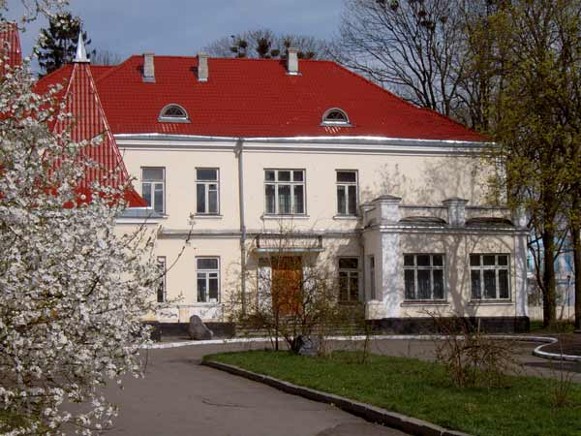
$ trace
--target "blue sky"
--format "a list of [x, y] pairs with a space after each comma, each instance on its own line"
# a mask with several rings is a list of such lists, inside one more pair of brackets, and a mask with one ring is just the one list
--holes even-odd
[[[70, 0], [70, 10], [84, 20], [85, 29], [92, 40], [91, 48], [107, 50], [117, 54], [124, 58], [130, 55], [151, 51], [157, 54], [182, 55], [194, 55], [208, 44], [221, 37], [253, 29], [267, 27], [278, 33], [304, 34], [330, 40], [338, 30], [344, 0], [154, 0]], [[45, 19], [39, 19], [21, 35], [24, 54], [28, 56], [38, 33], [38, 29], [46, 24]], [[9, 12], [7, 17], [14, 18], [19, 16], [19, 0], [8, 0]]]

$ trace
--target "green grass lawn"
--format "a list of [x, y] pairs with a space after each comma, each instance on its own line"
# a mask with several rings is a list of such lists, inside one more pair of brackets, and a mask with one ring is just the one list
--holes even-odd
[[250, 351], [238, 353], [225, 353], [207, 356], [206, 359], [223, 362], [288, 381], [292, 383], [350, 398], [434, 423], [450, 429], [460, 430], [475, 435], [507, 436], [522, 435], [581, 435], [581, 384], [569, 383], [569, 405], [562, 407], [554, 407], [554, 398], [559, 381], [532, 377], [507, 377], [505, 386], [498, 388], [475, 388], [459, 389], [453, 386], [440, 364], [412, 359], [372, 355], [365, 364], [360, 363], [359, 354], [350, 352], [338, 352], [327, 358], [316, 358], [293, 355], [287, 352], [259, 351]]

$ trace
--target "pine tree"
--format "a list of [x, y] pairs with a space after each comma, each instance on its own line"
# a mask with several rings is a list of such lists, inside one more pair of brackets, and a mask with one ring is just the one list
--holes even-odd
[[[39, 64], [42, 69], [41, 76], [50, 73], [73, 60], [76, 52], [78, 36], [82, 29], [82, 20], [78, 17], [73, 17], [70, 12], [66, 12], [57, 14], [50, 18], [48, 29], [42, 28], [39, 39], [39, 46], [40, 48], [38, 56]], [[87, 36], [87, 33], [83, 31], [82, 35], [86, 46], [90, 45], [91, 41]]]

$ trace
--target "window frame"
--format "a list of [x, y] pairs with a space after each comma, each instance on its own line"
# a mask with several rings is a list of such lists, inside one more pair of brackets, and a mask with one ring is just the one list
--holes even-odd
[[[306, 170], [298, 168], [266, 168], [264, 171], [264, 183], [265, 215], [272, 216], [305, 216], [307, 210], [306, 197], [307, 199], [306, 186]], [[280, 198], [280, 189], [283, 187], [288, 187], [290, 201], [289, 206], [290, 212], [281, 212]], [[295, 192], [295, 188], [300, 186], [302, 187], [302, 211], [296, 212]], [[274, 190], [274, 211], [269, 211], [269, 198], [268, 189], [271, 185]], [[290, 180], [280, 180], [280, 173], [290, 172]], [[267, 180], [267, 172], [274, 172], [274, 180]], [[302, 175], [302, 180], [294, 180], [295, 175], [299, 171]]]
[[[220, 215], [220, 172], [219, 168], [213, 167], [196, 167], [196, 183], [195, 181], [196, 189], [196, 215], [211, 216], [215, 216]], [[210, 211], [210, 185], [216, 184], [216, 211]], [[198, 172], [201, 170], [209, 170], [216, 171], [216, 180], [204, 179], [200, 179]], [[198, 186], [204, 186], [204, 191], [205, 211], [199, 211], [198, 194]]]
[[158, 280], [159, 280], [158, 287], [156, 291], [156, 295], [157, 303], [163, 303], [167, 302], [167, 290], [166, 285], [167, 285], [166, 281], [167, 269], [167, 260], [166, 256], [157, 256], [157, 264], [160, 276]]
[[[220, 269], [221, 265], [219, 256], [196, 256], [196, 302], [204, 304], [215, 304], [220, 303], [221, 278], [220, 273]], [[216, 260], [216, 268], [200, 268], [198, 262], [202, 260]], [[216, 297], [213, 302], [210, 293], [210, 279], [216, 279]], [[201, 277], [202, 274], [205, 281], [205, 294], [202, 299], [200, 299], [201, 291], [199, 286]], [[215, 277], [211, 277], [210, 274], [215, 274]]]
[[[160, 112], [158, 117], [158, 121], [161, 122], [184, 123], [189, 123], [190, 119], [188, 113], [183, 106], [176, 103], [170, 103], [163, 107]], [[167, 112], [172, 109], [177, 109], [184, 114], [179, 116], [177, 115], [167, 115]]]
[[[141, 168], [141, 191], [143, 199], [147, 202], [148, 197], [150, 200], [148, 206], [156, 212], [165, 215], [166, 211], [166, 168], [162, 166], [145, 166]], [[162, 169], [162, 179], [145, 179], [145, 171], [149, 169]], [[156, 187], [161, 186], [162, 197], [160, 210], [156, 209], [157, 203], [155, 200]], [[146, 184], [150, 185], [148, 196], [146, 193], [145, 186]]]
[[[339, 303], [347, 304], [351, 304], [359, 302], [361, 298], [360, 290], [361, 288], [361, 281], [360, 258], [356, 256], [342, 256], [337, 258], [338, 286], [339, 292], [338, 299]], [[341, 260], [356, 260], [356, 268], [351, 267], [341, 266]], [[342, 298], [343, 292], [342, 285], [343, 279], [345, 279], [346, 285], [346, 294], [347, 298]], [[354, 278], [356, 284], [355, 293], [354, 295], [351, 286]]]
[[[404, 301], [409, 302], [447, 302], [446, 257], [444, 253], [404, 253], [403, 258], [404, 284]], [[420, 298], [420, 272], [429, 271], [430, 296]], [[442, 297], [435, 297], [436, 282], [434, 276], [435, 271], [440, 271], [441, 275]], [[408, 284], [409, 282], [406, 278], [406, 272], [413, 271], [414, 278], [413, 285], [413, 297], [408, 291]], [[421, 256], [429, 256], [429, 265], [420, 265], [417, 259]], [[413, 257], [413, 265], [406, 265], [406, 257]], [[435, 264], [434, 259], [438, 255], [441, 259], [441, 265]]]
[[376, 279], [376, 274], [375, 255], [367, 255], [367, 271], [369, 282], [369, 296], [370, 300], [375, 300], [377, 297], [376, 292], [377, 294]]
[[[359, 199], [359, 179], [357, 170], [338, 169], [335, 171], [336, 177], [336, 192], [337, 208], [336, 210], [337, 216], [344, 217], [355, 217], [359, 215], [358, 211]], [[339, 173], [352, 173], [355, 177], [355, 181], [351, 182], [339, 181]], [[349, 189], [354, 187], [355, 191], [355, 202], [354, 211], [350, 212], [351, 203], [349, 200]], [[343, 190], [345, 212], [340, 211], [340, 206], [341, 202], [339, 201], [340, 191], [341, 187]]]
[[[346, 111], [337, 107], [333, 107], [326, 110], [323, 114], [322, 118], [321, 125], [326, 126], [341, 126], [350, 127], [351, 125], [349, 117]], [[330, 118], [333, 113], [341, 114], [343, 119]]]
[[[506, 302], [511, 301], [511, 257], [509, 253], [470, 253], [469, 258], [470, 280], [470, 299], [473, 301], [491, 302], [498, 301]], [[494, 271], [495, 297], [487, 297], [486, 280], [484, 279], [485, 271]], [[500, 272], [506, 271], [506, 297], [501, 297]], [[479, 295], [475, 295], [474, 288], [474, 272], [478, 271], [479, 291]], [[484, 256], [494, 256], [494, 265], [484, 265]], [[479, 256], [479, 265], [473, 265], [472, 261], [475, 256]], [[499, 264], [499, 257], [506, 257], [506, 264]]]

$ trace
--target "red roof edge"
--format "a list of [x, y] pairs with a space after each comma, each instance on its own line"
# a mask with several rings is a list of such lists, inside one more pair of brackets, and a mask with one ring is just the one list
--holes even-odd
[[3, 75], [6, 71], [6, 67], [13, 68], [20, 67], [22, 64], [22, 55], [20, 39], [18, 28], [16, 22], [2, 22], [0, 25], [0, 57], [6, 57], [5, 61], [0, 58], [0, 75]]

